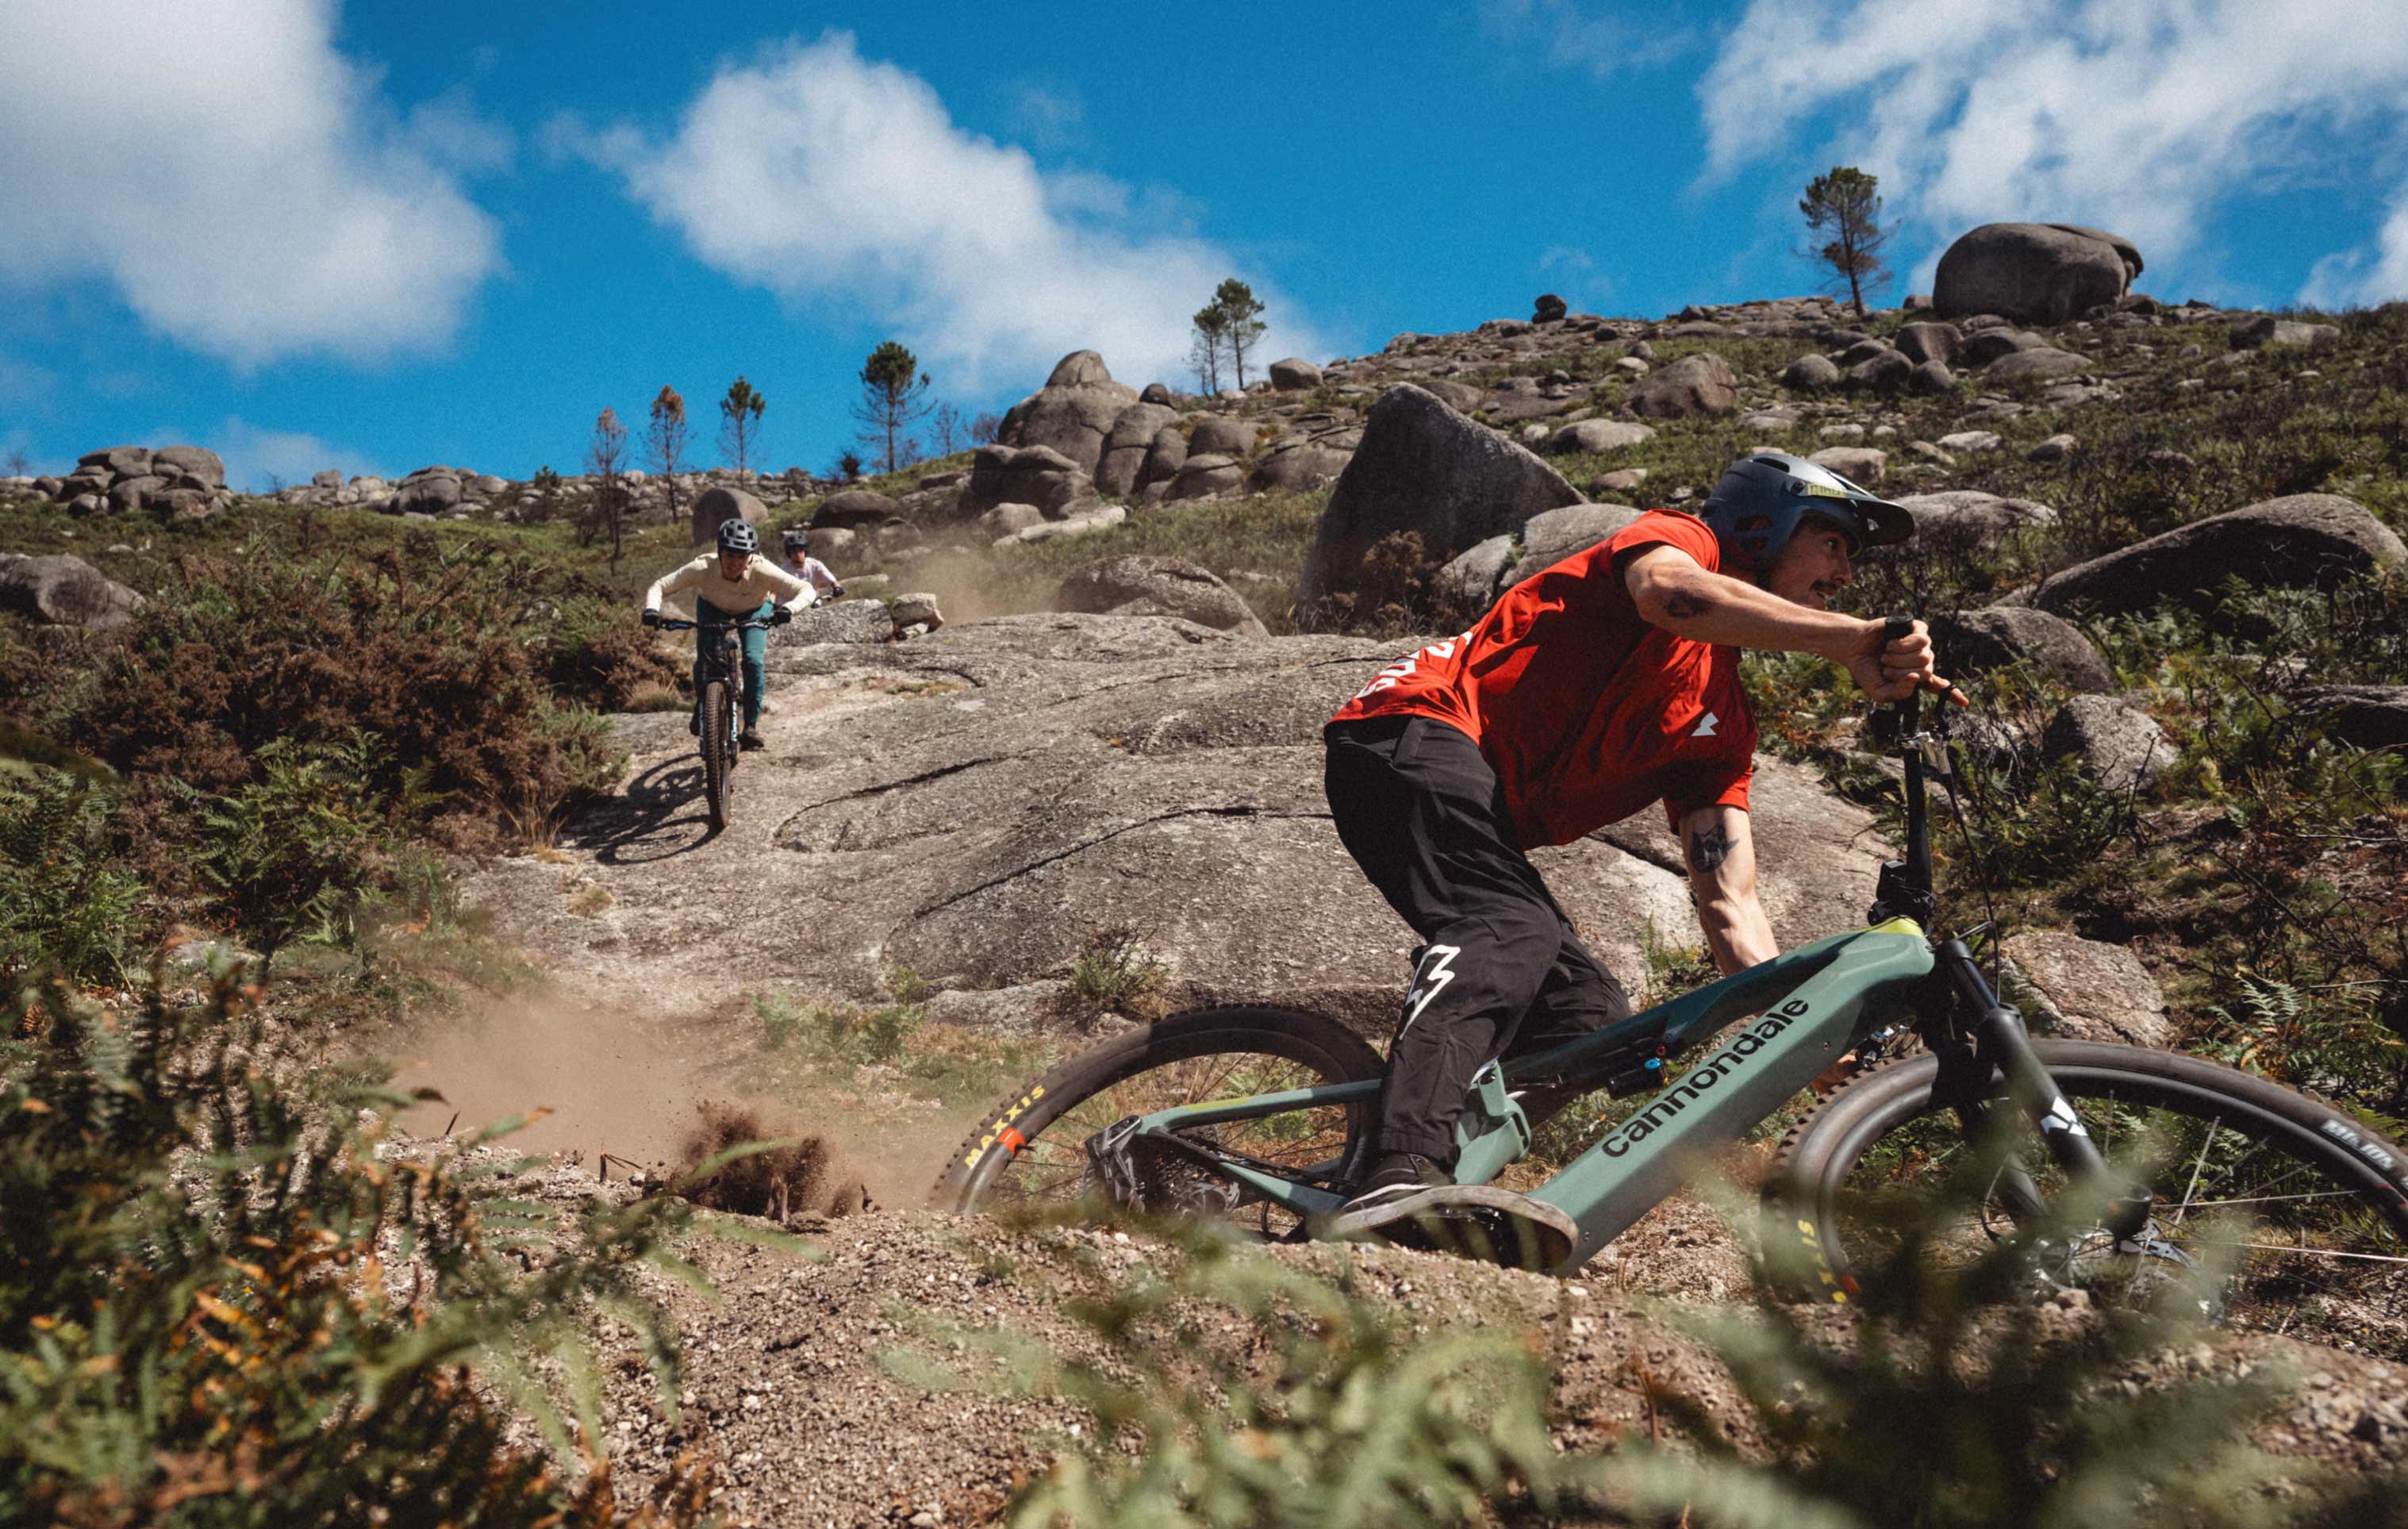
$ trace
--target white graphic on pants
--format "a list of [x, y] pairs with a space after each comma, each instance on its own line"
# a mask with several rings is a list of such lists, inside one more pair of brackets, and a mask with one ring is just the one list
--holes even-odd
[[1404, 1023], [1399, 1030], [1410, 1026], [1426, 1006], [1457, 975], [1451, 970], [1451, 963], [1460, 952], [1460, 948], [1442, 945], [1433, 945], [1426, 950], [1407, 998], [1408, 1007]]
[[1718, 721], [1718, 714], [1709, 710], [1690, 736], [1694, 737], [1707, 737], [1716, 736], [1715, 730]]

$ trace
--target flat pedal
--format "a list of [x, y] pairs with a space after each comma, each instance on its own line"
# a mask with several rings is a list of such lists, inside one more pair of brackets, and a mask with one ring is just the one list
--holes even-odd
[[1329, 1222], [1321, 1234], [1334, 1240], [1375, 1239], [1421, 1250], [1443, 1252], [1514, 1269], [1551, 1273], [1567, 1265], [1577, 1238], [1577, 1226], [1565, 1211], [1525, 1195], [1488, 1185], [1452, 1185], [1438, 1187]]

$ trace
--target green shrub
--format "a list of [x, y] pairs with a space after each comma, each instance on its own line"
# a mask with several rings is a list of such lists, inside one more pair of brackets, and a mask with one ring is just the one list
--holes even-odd
[[[566, 1228], [543, 1207], [509, 1197], [510, 1165], [448, 1146], [425, 1161], [380, 1158], [383, 1115], [404, 1103], [369, 1072], [307, 1082], [279, 1027], [255, 1022], [230, 977], [200, 1006], [171, 1007], [154, 992], [138, 1010], [109, 1015], [46, 989], [36, 1033], [0, 1049], [0, 1519], [12, 1523], [340, 1526], [366, 1522], [521, 1524], [698, 1523], [709, 1483], [681, 1464], [660, 1509], [616, 1506], [599, 1440], [599, 1377], [584, 1326], [597, 1311], [630, 1328], [662, 1382], [661, 1402], [674, 1413], [676, 1361], [633, 1277], [646, 1264], [683, 1269], [661, 1250], [689, 1223], [683, 1203], [666, 1195], [586, 1210]], [[552, 1453], [523, 1444], [513, 1411], [539, 1425]], [[538, 1356], [561, 1379], [550, 1394], [528, 1364]], [[573, 1486], [555, 1462], [575, 1455], [587, 1468]]]
[[1168, 974], [1161, 964], [1147, 954], [1135, 930], [1117, 926], [1091, 931], [1081, 952], [1072, 962], [1068, 975], [1068, 991], [1073, 1006], [1089, 1018], [1111, 1012], [1136, 1019], [1158, 1018], [1161, 1007], [1161, 993]]
[[126, 979], [126, 947], [142, 932], [145, 883], [115, 864], [105, 825], [109, 807], [105, 793], [47, 769], [0, 774], [0, 986], [12, 993], [26, 972], [46, 959], [54, 960], [68, 981], [81, 985], [121, 984]]
[[259, 948], [265, 965], [288, 941], [346, 944], [359, 900], [375, 881], [388, 845], [387, 812], [370, 784], [381, 775], [381, 747], [363, 733], [338, 741], [308, 745], [279, 737], [257, 751], [259, 778], [198, 805], [197, 866], [238, 936]]

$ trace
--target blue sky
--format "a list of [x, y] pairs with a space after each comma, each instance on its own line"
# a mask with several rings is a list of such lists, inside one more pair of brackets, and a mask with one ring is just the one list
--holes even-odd
[[1558, 291], [1581, 309], [1636, 315], [1813, 288], [1795, 199], [1807, 178], [1837, 162], [1880, 173], [1897, 232], [1893, 297], [1922, 289], [1945, 242], [1973, 223], [2014, 217], [2097, 223], [2135, 238], [2149, 263], [2143, 290], [2233, 305], [2349, 305], [2408, 295], [2408, 7], [2352, 0], [1675, 0], [1640, 7], [1580, 0], [1160, 7], [986, 4], [482, 5], [313, 0], [9, 0], [0, 16], [0, 450], [52, 471], [106, 444], [208, 444], [249, 486], [328, 466], [397, 474], [436, 460], [514, 477], [576, 464], [601, 407], [635, 421], [665, 382], [700, 417], [698, 465], [717, 461], [709, 407], [740, 371], [767, 396], [767, 464], [825, 468], [849, 441], [853, 373], [881, 339], [909, 343], [965, 415], [1009, 406], [1067, 350], [1094, 345], [1125, 381], [1180, 380], [1186, 318], [1231, 273], [1270, 300], [1269, 356], [1360, 354], [1399, 331], [1465, 328]]

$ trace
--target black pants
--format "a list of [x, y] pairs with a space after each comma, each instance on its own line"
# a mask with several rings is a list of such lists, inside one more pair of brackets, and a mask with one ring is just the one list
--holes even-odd
[[1494, 773], [1469, 736], [1429, 718], [1387, 718], [1335, 724], [1326, 730], [1326, 789], [1341, 842], [1422, 942], [1383, 1088], [1381, 1150], [1416, 1152], [1451, 1166], [1455, 1156], [1454, 1125], [1473, 1074], [1494, 1056], [1537, 1052], [1630, 1015], [1630, 1004], [1619, 982], [1584, 949], [1519, 845]]

